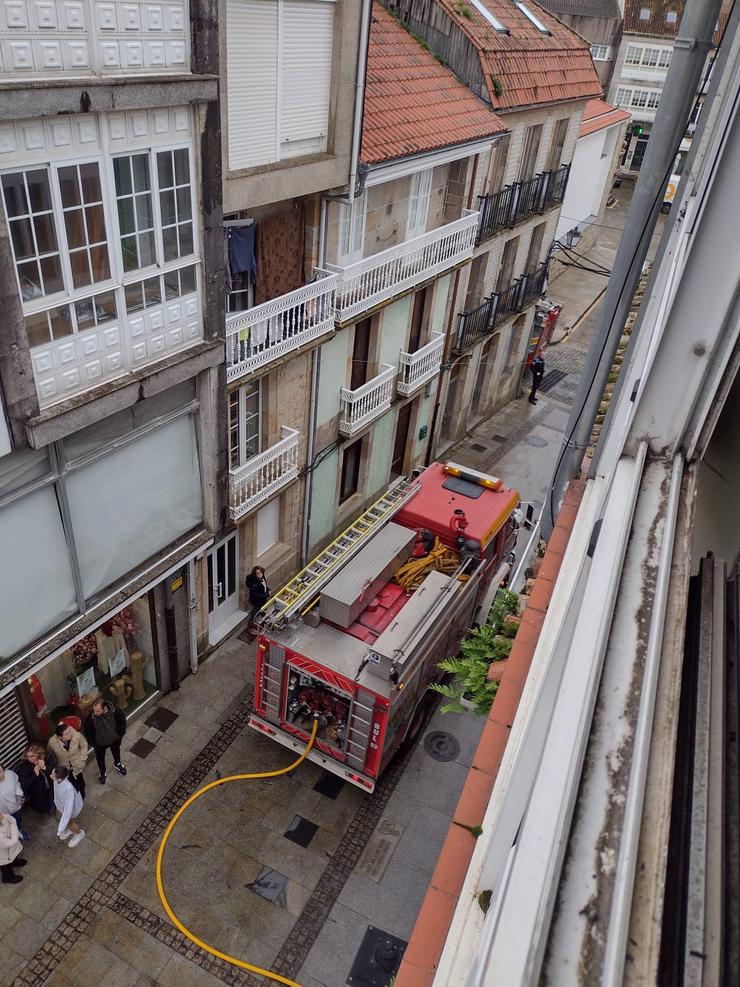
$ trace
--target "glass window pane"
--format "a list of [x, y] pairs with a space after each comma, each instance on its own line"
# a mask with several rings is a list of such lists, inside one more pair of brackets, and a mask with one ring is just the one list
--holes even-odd
[[70, 310], [68, 306], [63, 306], [58, 308], [50, 310], [49, 315], [53, 338], [56, 340], [72, 334], [73, 328]]
[[132, 198], [126, 198], [118, 200], [118, 211], [120, 231], [122, 236], [135, 232], [134, 209], [134, 203]]
[[23, 301], [29, 301], [44, 294], [38, 263], [36, 261], [32, 261], [17, 265], [18, 273], [21, 289], [21, 296]]
[[113, 291], [100, 294], [95, 296], [95, 312], [97, 323], [99, 324], [115, 320], [117, 315], [116, 306], [115, 295]]
[[189, 183], [189, 157], [187, 149], [179, 149], [174, 152], [175, 172], [176, 183], [180, 185]]
[[161, 290], [159, 277], [147, 279], [143, 283], [143, 289], [147, 308], [161, 303]]
[[0, 497], [15, 491], [48, 474], [49, 470], [48, 454], [46, 450], [37, 450], [25, 449], [0, 458]]
[[180, 271], [180, 277], [183, 295], [189, 293], [196, 291], [195, 267], [191, 266]]
[[73, 166], [58, 168], [58, 178], [63, 207], [72, 207], [80, 204], [80, 198], [77, 168]]
[[40, 265], [43, 281], [45, 293], [49, 294], [62, 291], [64, 287], [59, 256], [55, 255], [50, 257], [44, 258], [40, 261]]
[[157, 156], [158, 178], [160, 188], [172, 187], [174, 183], [172, 161], [172, 153], [168, 151], [164, 152], [160, 152]]
[[179, 226], [180, 248], [180, 256], [184, 257], [193, 253], [193, 236], [192, 223], [188, 222]]
[[137, 229], [142, 230], [152, 229], [153, 225], [151, 194], [136, 196], [136, 209]]
[[102, 195], [98, 165], [93, 163], [88, 163], [80, 165], [80, 174], [83, 198], [86, 203], [97, 202], [102, 201]]
[[12, 221], [10, 225], [13, 247], [16, 259], [19, 260], [35, 256], [35, 251], [31, 227], [31, 220], [23, 218]]
[[26, 194], [24, 179], [22, 171], [2, 176], [2, 185], [8, 218], [28, 213], [28, 202]]
[[30, 199], [31, 209], [35, 212], [50, 211], [52, 207], [47, 170], [44, 169], [32, 171], [26, 173], [26, 178]]
[[94, 205], [86, 208], [85, 213], [88, 237], [88, 243], [100, 243], [106, 241], [106, 234], [104, 214], [102, 205]]
[[121, 241], [121, 246], [124, 269], [126, 271], [133, 270], [139, 267], [139, 263], [137, 243], [137, 236], [130, 236], [128, 237], [123, 237]]
[[132, 313], [140, 310], [144, 308], [144, 302], [141, 282], [125, 286], [124, 290], [126, 307], [128, 313]]
[[163, 226], [168, 226], [174, 224], [177, 220], [175, 209], [175, 195], [173, 191], [160, 192], [161, 221]]
[[51, 338], [48, 322], [47, 312], [42, 312], [27, 316], [25, 320], [26, 331], [28, 339], [28, 343], [30, 348], [48, 343]]
[[65, 225], [67, 236], [68, 245], [70, 250], [78, 249], [86, 245], [86, 236], [82, 209], [75, 209], [65, 213]]
[[179, 221], [190, 219], [192, 214], [191, 205], [191, 198], [190, 187], [177, 189], [177, 209]]
[[156, 263], [155, 245], [153, 231], [138, 235], [140, 260], [140, 267], [146, 267]]
[[123, 195], [132, 193], [131, 170], [130, 159], [126, 157], [114, 159], [114, 173], [117, 195]]
[[175, 226], [168, 229], [163, 229], [162, 233], [164, 252], [164, 258], [166, 261], [174, 259], [178, 257], [178, 246]]
[[165, 288], [165, 299], [170, 300], [179, 297], [179, 279], [177, 270], [176, 271], [168, 272], [163, 275]]
[[140, 154], [132, 156], [132, 163], [134, 186], [134, 191], [138, 192], [150, 190], [148, 154]]
[[84, 287], [92, 283], [88, 254], [87, 250], [82, 250], [69, 254], [69, 260], [72, 273], [73, 283], [75, 288]]
[[92, 247], [89, 252], [92, 271], [93, 282], [108, 280], [111, 276], [107, 245]]
[[94, 309], [94, 300], [91, 298], [80, 301], [75, 304], [75, 310], [78, 332], [82, 332], [94, 328], [95, 324]]
[[34, 217], [34, 228], [36, 236], [37, 247], [39, 254], [56, 252], [58, 249], [53, 218], [52, 214], [43, 214]]

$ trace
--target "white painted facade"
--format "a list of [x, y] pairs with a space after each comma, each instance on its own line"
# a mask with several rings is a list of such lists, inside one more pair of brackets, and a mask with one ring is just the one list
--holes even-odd
[[577, 141], [572, 161], [569, 181], [558, 222], [555, 239], [560, 239], [569, 231], [577, 227], [584, 228], [599, 215], [604, 197], [612, 181], [615, 155], [618, 149], [624, 124], [620, 122], [582, 137]]

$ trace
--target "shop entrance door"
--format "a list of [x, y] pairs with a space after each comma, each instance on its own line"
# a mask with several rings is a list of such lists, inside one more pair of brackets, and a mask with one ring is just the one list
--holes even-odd
[[217, 546], [209, 551], [207, 557], [209, 624], [209, 638], [212, 644], [221, 639], [234, 627], [239, 623], [244, 616], [244, 612], [239, 610], [239, 591], [237, 535], [233, 534]]

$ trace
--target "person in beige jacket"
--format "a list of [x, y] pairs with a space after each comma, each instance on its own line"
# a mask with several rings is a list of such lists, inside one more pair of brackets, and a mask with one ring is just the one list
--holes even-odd
[[22, 849], [17, 823], [9, 813], [0, 813], [0, 872], [2, 876], [2, 883], [18, 883], [22, 880], [21, 876], [14, 873], [13, 868], [19, 866], [23, 866], [28, 862], [21, 857]]
[[54, 756], [58, 764], [66, 768], [69, 772], [69, 779], [84, 800], [85, 794], [85, 784], [83, 772], [86, 763], [89, 750], [89, 746], [84, 735], [70, 726], [60, 723], [57, 727], [55, 733], [48, 742], [47, 748]]

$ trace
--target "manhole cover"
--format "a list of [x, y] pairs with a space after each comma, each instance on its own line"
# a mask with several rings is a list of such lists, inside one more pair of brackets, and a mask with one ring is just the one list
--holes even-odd
[[544, 447], [548, 445], [548, 441], [536, 435], [529, 435], [525, 437], [524, 441], [531, 446], [538, 447]]
[[454, 760], [460, 753], [460, 744], [454, 736], [444, 731], [433, 731], [424, 738], [423, 746], [427, 753], [434, 759], [441, 762], [450, 761]]
[[394, 980], [407, 946], [407, 942], [391, 934], [371, 926], [366, 931], [346, 982], [351, 987], [384, 987]]

